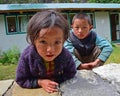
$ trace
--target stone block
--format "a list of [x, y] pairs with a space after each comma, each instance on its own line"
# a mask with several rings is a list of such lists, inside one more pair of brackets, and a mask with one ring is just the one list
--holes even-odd
[[0, 81], [0, 96], [1, 96], [7, 91], [9, 87], [12, 83], [14, 80], [4, 80]]
[[59, 96], [59, 92], [50, 93], [46, 92], [43, 88], [31, 89], [23, 88], [19, 86], [15, 81], [13, 85], [8, 91], [9, 92], [5, 92], [7, 93], [3, 96]]
[[4, 96], [120, 96], [120, 93], [117, 91], [115, 86], [109, 83], [109, 81], [105, 80], [103, 80], [100, 76], [96, 74], [92, 71], [84, 70], [79, 70], [81, 71], [77, 71], [77, 73], [75, 77], [75, 78], [72, 79], [65, 82], [60, 85], [60, 90], [63, 92], [48, 93], [44, 90], [43, 89], [43, 88], [33, 89], [21, 88], [15, 81], [12, 87], [8, 90]]

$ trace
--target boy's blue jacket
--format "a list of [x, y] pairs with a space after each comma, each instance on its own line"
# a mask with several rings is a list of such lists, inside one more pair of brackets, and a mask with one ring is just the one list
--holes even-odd
[[[113, 50], [113, 49], [110, 43], [105, 39], [101, 37], [96, 34], [96, 37], [93, 43], [94, 44], [96, 45], [94, 46], [98, 46], [101, 50], [101, 52], [99, 56], [97, 57], [104, 62], [106, 61], [111, 54]], [[83, 63], [75, 57], [73, 51], [74, 53], [74, 49], [75, 47], [71, 41], [69, 37], [68, 39], [65, 43], [64, 45], [72, 54], [74, 60], [76, 64], [76, 68], [77, 67], [81, 64]], [[73, 32], [70, 32], [70, 34], [73, 34]], [[84, 38], [83, 40], [81, 38], [82, 43], [83, 42]], [[90, 40], [86, 41], [89, 42], [90, 42]], [[91, 31], [89, 32], [93, 32], [95, 31]], [[89, 37], [88, 35], [87, 37]], [[92, 40], [92, 37], [91, 38]]]
[[[28, 88], [35, 88], [40, 87], [37, 82], [39, 78], [40, 79], [47, 79], [46, 68], [43, 60], [39, 54], [37, 52], [34, 46], [31, 45], [27, 47], [21, 55], [18, 65], [16, 76], [16, 81], [21, 87]], [[74, 77], [76, 73], [76, 68], [75, 63], [72, 57], [72, 56], [68, 50], [63, 47], [63, 49], [61, 53], [58, 57], [56, 57], [54, 61], [55, 65], [53, 66], [55, 67], [54, 72], [55, 73], [54, 76], [54, 80], [59, 83], [60, 83], [66, 80], [70, 79]]]

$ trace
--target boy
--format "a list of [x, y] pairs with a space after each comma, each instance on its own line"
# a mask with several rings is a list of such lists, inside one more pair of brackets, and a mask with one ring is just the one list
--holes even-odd
[[91, 29], [93, 28], [90, 17], [87, 14], [83, 13], [78, 13], [80, 14], [76, 14], [73, 18], [72, 23], [73, 32], [70, 33], [70, 37], [69, 38], [64, 45], [72, 54], [75, 62], [76, 64], [77, 69], [85, 69], [89, 70], [93, 69], [93, 68], [104, 64], [104, 63], [108, 58], [112, 52], [113, 49], [112, 48], [111, 44], [106, 40], [97, 35], [96, 32], [92, 31]]

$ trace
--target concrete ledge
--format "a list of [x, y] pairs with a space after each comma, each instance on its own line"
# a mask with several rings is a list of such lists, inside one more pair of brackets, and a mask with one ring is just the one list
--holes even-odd
[[8, 90], [4, 96], [59, 96], [58, 93], [58, 92], [51, 93], [47, 93], [43, 88], [33, 89], [28, 89], [20, 87], [15, 81], [14, 83], [10, 90]]
[[21, 88], [16, 82], [13, 87], [14, 87], [13, 91], [13, 95], [11, 96], [57, 96], [58, 93], [57, 92], [53, 93], [48, 93], [44, 90], [42, 89], [44, 88], [32, 89]]
[[4, 96], [2, 95], [7, 91], [9, 87], [13, 82], [15, 80], [4, 80], [0, 81], [0, 87], [1, 85], [0, 90], [0, 96]]

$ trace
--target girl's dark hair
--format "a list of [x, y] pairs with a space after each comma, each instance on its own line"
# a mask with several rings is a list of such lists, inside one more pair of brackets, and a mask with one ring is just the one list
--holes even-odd
[[75, 19], [83, 19], [87, 20], [90, 25], [92, 24], [91, 19], [89, 15], [85, 13], [78, 13], [73, 17], [72, 22], [73, 25]]
[[40, 29], [47, 28], [51, 28], [55, 26], [56, 26], [62, 29], [64, 33], [64, 39], [67, 40], [69, 33], [69, 25], [66, 19], [58, 12], [54, 10], [45, 10], [41, 12], [37, 12], [34, 16], [33, 14], [33, 17], [29, 20], [27, 30], [27, 35], [26, 39], [28, 43], [34, 44], [34, 42], [38, 36], [40, 31], [42, 30]]

